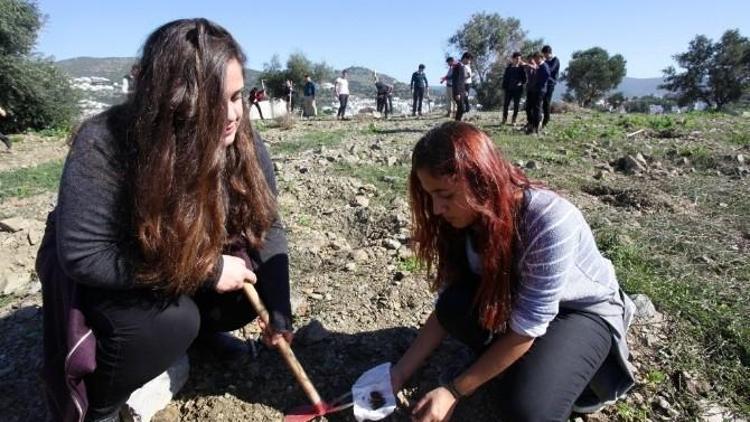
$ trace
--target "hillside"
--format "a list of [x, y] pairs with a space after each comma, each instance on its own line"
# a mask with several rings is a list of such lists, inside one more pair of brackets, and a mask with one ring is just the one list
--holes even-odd
[[[586, 112], [554, 115], [545, 135], [532, 138], [499, 123], [499, 113], [471, 113], [467, 118], [487, 132], [514, 163], [525, 168], [531, 178], [542, 180], [579, 208], [594, 231], [600, 250], [612, 263], [623, 290], [637, 300], [640, 309], [628, 335], [637, 385], [618, 403], [580, 421], [736, 420], [728, 409], [745, 417], [750, 416], [750, 365], [750, 304], [746, 293], [750, 284], [750, 227], [748, 221], [750, 174], [745, 157], [750, 156], [750, 118], [708, 113], [675, 116], [620, 115]], [[295, 324], [294, 350], [323, 397], [333, 398], [348, 390], [361, 373], [380, 362], [396, 362], [434, 308], [434, 296], [409, 247], [411, 238], [410, 210], [406, 191], [412, 145], [429, 129], [445, 121], [435, 113], [420, 119], [396, 118], [385, 121], [363, 115], [344, 122], [326, 117], [283, 125], [269, 121], [255, 123], [270, 151], [277, 179], [279, 208], [288, 234]], [[14, 152], [0, 159], [0, 228], [0, 308], [0, 407], [4, 422], [46, 420], [38, 378], [42, 342], [41, 288], [33, 266], [48, 211], [56, 203], [58, 183], [67, 149], [64, 136], [14, 135]], [[154, 422], [231, 420], [280, 421], [283, 412], [307, 401], [276, 352], [258, 346], [258, 355], [224, 365], [200, 349], [190, 349], [190, 374], [186, 386]], [[469, 354], [456, 341], [445, 342], [407, 384], [404, 394], [412, 403], [437, 386], [441, 372]], [[454, 421], [497, 421], [496, 391], [489, 385], [457, 404]], [[252, 323], [234, 334], [254, 341], [259, 329]], [[350, 410], [321, 420], [354, 421]], [[401, 409], [389, 421], [409, 421], [408, 409]]]

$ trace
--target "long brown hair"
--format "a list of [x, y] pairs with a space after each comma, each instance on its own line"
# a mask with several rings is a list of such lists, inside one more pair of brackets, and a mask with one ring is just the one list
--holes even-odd
[[541, 183], [530, 181], [523, 172], [505, 159], [485, 133], [470, 124], [459, 122], [448, 122], [431, 130], [418, 141], [413, 151], [409, 187], [412, 216], [413, 241], [417, 257], [426, 265], [428, 274], [434, 266], [438, 270], [432, 282], [432, 288], [437, 290], [466, 275], [465, 238], [469, 229], [459, 230], [454, 228], [442, 218], [434, 214], [431, 196], [423, 188], [417, 176], [417, 170], [425, 169], [435, 176], [452, 175], [467, 188], [469, 208], [478, 214], [478, 220], [474, 226], [477, 242], [481, 247], [482, 276], [474, 301], [479, 309], [480, 325], [493, 331], [503, 329], [510, 316], [513, 284], [512, 272], [513, 264], [513, 248], [519, 214], [523, 198], [523, 190]]
[[168, 23], [155, 30], [144, 43], [135, 78], [135, 91], [124, 106], [128, 114], [126, 149], [132, 151], [127, 166], [130, 174], [129, 193], [133, 208], [131, 215], [143, 261], [137, 270], [138, 281], [173, 294], [194, 292], [211, 273], [230, 235], [244, 236], [252, 247], [259, 247], [276, 214], [276, 205], [258, 162], [254, 133], [249, 121], [247, 104], [243, 104], [244, 113], [231, 146], [225, 148], [221, 143], [227, 113], [224, 95], [226, 66], [233, 59], [244, 65], [246, 59], [239, 45], [225, 29], [205, 19], [184, 19]]

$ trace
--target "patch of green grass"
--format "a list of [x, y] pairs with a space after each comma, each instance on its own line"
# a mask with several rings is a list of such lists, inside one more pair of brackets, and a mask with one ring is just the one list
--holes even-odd
[[716, 161], [711, 151], [704, 144], [700, 144], [696, 145], [681, 148], [678, 150], [679, 156], [688, 157], [695, 167], [701, 169], [709, 169], [715, 167]]
[[729, 143], [736, 145], [745, 146], [750, 146], [750, 132], [746, 131], [740, 131], [742, 132], [735, 131], [731, 131], [726, 138]]
[[318, 147], [332, 147], [338, 145], [346, 139], [346, 131], [342, 130], [337, 130], [333, 131], [312, 131], [305, 133], [300, 139], [289, 140], [282, 143], [275, 144], [273, 147], [274, 152], [292, 154]]
[[44, 129], [37, 131], [29, 131], [28, 134], [34, 134], [41, 137], [46, 138], [51, 138], [66, 139], [70, 134], [70, 128], [47, 128], [49, 129]]
[[379, 191], [379, 197], [389, 201], [397, 197], [406, 198], [406, 188], [409, 169], [405, 166], [395, 166], [391, 167], [380, 165], [371, 165], [339, 163], [333, 169], [337, 173], [359, 179], [365, 183], [375, 185]]
[[0, 201], [13, 197], [22, 198], [42, 193], [57, 190], [63, 167], [63, 160], [56, 160], [43, 163], [33, 167], [17, 169], [0, 173]]
[[621, 400], [615, 404], [615, 411], [618, 420], [629, 422], [637, 422], [646, 421], [650, 420], [648, 416], [648, 411], [645, 407], [639, 406], [637, 407], [633, 405]]
[[0, 309], [4, 307], [9, 304], [15, 299], [13, 295], [0, 295]]
[[417, 258], [412, 256], [403, 260], [398, 263], [398, 269], [403, 272], [414, 273], [420, 270], [421, 267]]
[[[699, 269], [692, 269], [686, 264], [677, 260], [673, 263], [658, 248], [659, 236], [650, 236], [646, 233], [624, 233], [612, 228], [597, 230], [597, 237], [600, 248], [612, 261], [623, 289], [629, 292], [635, 292], [647, 294], [658, 308], [676, 317], [681, 339], [694, 339], [704, 347], [700, 354], [689, 348], [678, 352], [673, 349], [674, 369], [702, 370], [712, 379], [720, 380], [724, 388], [723, 396], [747, 411], [750, 407], [750, 386], [746, 381], [750, 376], [750, 337], [747, 326], [750, 321], [741, 300], [735, 299], [731, 303], [721, 287], [706, 280]], [[649, 382], [662, 382], [663, 373], [656, 371], [646, 375]], [[674, 348], [686, 347], [684, 343], [676, 342], [670, 346]], [[662, 227], [661, 231], [669, 231], [671, 227]], [[747, 268], [739, 271], [747, 273]]]
[[297, 216], [297, 222], [300, 226], [309, 227], [312, 225], [312, 217], [308, 215], [304, 214]]
[[652, 386], [657, 386], [663, 383], [667, 380], [667, 375], [663, 372], [659, 370], [651, 370], [646, 373], [645, 378], [646, 383]]

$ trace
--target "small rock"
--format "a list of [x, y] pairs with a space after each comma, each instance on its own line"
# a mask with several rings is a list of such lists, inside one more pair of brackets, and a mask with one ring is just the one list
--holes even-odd
[[274, 170], [275, 172], [279, 172], [283, 170], [283, 166], [284, 167], [282, 163], [277, 161], [274, 161], [273, 166], [274, 164]]
[[671, 416], [675, 416], [679, 415], [679, 412], [674, 409], [671, 405], [666, 399], [662, 397], [658, 397], [655, 401], [654, 403], [657, 407], [666, 412]]
[[618, 167], [627, 174], [633, 174], [642, 172], [646, 171], [646, 166], [645, 168], [643, 157], [641, 156], [641, 160], [631, 155], [625, 157], [620, 159]]
[[304, 174], [308, 172], [310, 170], [305, 166], [299, 166], [298, 171], [302, 174]]
[[387, 166], [391, 167], [395, 166], [398, 162], [398, 158], [394, 157], [391, 156], [387, 158], [386, 161]]
[[610, 173], [614, 172], [614, 169], [607, 163], [602, 163], [595, 165], [595, 169], [597, 169]]
[[744, 156], [745, 155], [739, 154], [736, 157], [737, 162], [741, 164], [744, 164], [746, 160]]
[[296, 343], [303, 345], [311, 345], [327, 339], [331, 334], [318, 319], [313, 319], [305, 326], [299, 329], [295, 335]]
[[353, 251], [350, 254], [351, 260], [352, 258], [354, 262], [364, 262], [368, 260], [369, 256], [366, 251], [365, 251], [361, 249], [358, 249]]
[[29, 285], [29, 289], [27, 293], [32, 295], [38, 293], [42, 290], [42, 286], [40, 280], [39, 282], [38, 280], [33, 282]]
[[349, 272], [355, 272], [357, 268], [357, 267], [356, 263], [352, 262], [350, 262], [345, 265], [345, 270]]
[[355, 198], [349, 203], [354, 207], [358, 207], [367, 208], [369, 205], [369, 200], [366, 196], [362, 195], [356, 195]]
[[26, 290], [31, 282], [31, 275], [29, 272], [19, 271], [5, 271], [0, 273], [0, 292], [4, 295], [8, 295]]
[[538, 162], [534, 160], [530, 160], [525, 164], [525, 168], [528, 169], [539, 169], [541, 168]]
[[293, 315], [302, 316], [306, 315], [309, 311], [309, 303], [305, 297], [295, 293], [292, 293], [290, 296], [291, 309]]
[[396, 281], [400, 281], [404, 279], [406, 277], [406, 273], [405, 273], [401, 271], [397, 271], [394, 275], [393, 279]]
[[27, 238], [30, 245], [36, 245], [40, 243], [44, 234], [43, 231], [32, 227], [33, 228], [29, 228], [29, 230], [27, 234]]
[[413, 257], [414, 257], [414, 253], [409, 247], [405, 246], [401, 246], [398, 250], [398, 257], [403, 260], [409, 259]]
[[383, 245], [386, 249], [391, 250], [397, 250], [401, 247], [401, 243], [397, 240], [388, 238], [390, 239], [384, 239], [383, 241]]
[[649, 297], [643, 294], [637, 294], [630, 296], [637, 308], [635, 318], [647, 321], [655, 320], [656, 319], [660, 319], [661, 315], [656, 309]]

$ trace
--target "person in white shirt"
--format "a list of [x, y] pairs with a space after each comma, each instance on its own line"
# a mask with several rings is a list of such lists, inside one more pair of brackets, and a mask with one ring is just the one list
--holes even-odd
[[465, 67], [466, 74], [465, 85], [465, 89], [466, 95], [464, 98], [464, 112], [468, 112], [470, 109], [469, 98], [468, 100], [470, 90], [472, 85], [472, 81], [473, 73], [471, 67], [467, 64]]
[[341, 76], [335, 80], [334, 86], [335, 94], [339, 101], [340, 105], [337, 115], [337, 119], [344, 119], [349, 95], [349, 83], [347, 79], [347, 71], [342, 69]]

